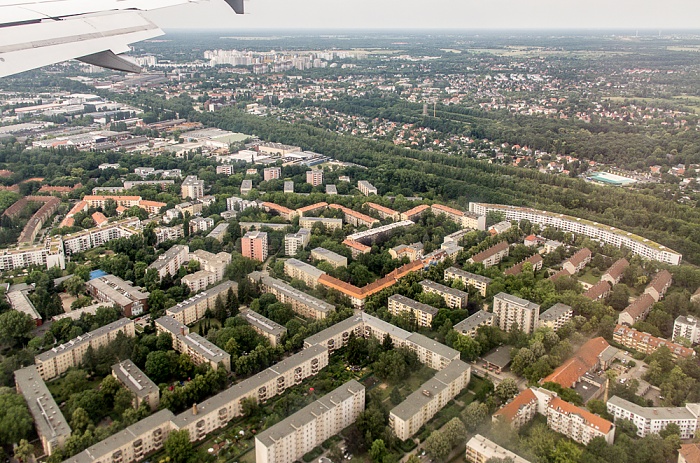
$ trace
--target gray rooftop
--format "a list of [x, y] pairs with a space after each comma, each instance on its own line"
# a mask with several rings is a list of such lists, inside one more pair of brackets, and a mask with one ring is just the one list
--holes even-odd
[[71, 350], [84, 343], [88, 343], [91, 339], [98, 338], [110, 332], [118, 330], [129, 324], [133, 324], [134, 322], [127, 318], [123, 318], [116, 321], [92, 331], [77, 337], [59, 346], [53, 348], [36, 356], [36, 360], [44, 362], [68, 350]]
[[114, 275], [106, 275], [89, 281], [85, 284], [92, 286], [98, 291], [103, 294], [119, 306], [125, 306], [137, 301], [148, 299], [149, 293], [144, 293], [138, 288], [133, 286], [128, 282]]
[[700, 321], [698, 318], [691, 316], [686, 316], [680, 315], [675, 319], [674, 324], [676, 323], [688, 325], [692, 325], [696, 326], [700, 325]]
[[649, 420], [693, 420], [699, 417], [686, 407], [643, 407], [616, 396], [612, 396], [607, 403], [620, 407], [632, 413]]
[[156, 320], [156, 324], [158, 324], [169, 331], [190, 348], [203, 356], [208, 360], [217, 363], [225, 358], [231, 357], [227, 352], [215, 345], [198, 334], [189, 332], [187, 326], [169, 316], [163, 316]]
[[348, 318], [330, 326], [330, 327], [307, 338], [303, 341], [305, 346], [311, 346], [323, 343], [327, 340], [337, 335], [349, 330], [352, 330], [359, 325], [363, 324], [363, 314], [358, 314]]
[[569, 306], [562, 303], [558, 303], [548, 309], [544, 312], [540, 314], [540, 321], [552, 321], [556, 320], [566, 314], [567, 312], [572, 311], [572, 307]]
[[26, 401], [29, 409], [34, 419], [35, 424], [39, 433], [49, 439], [61, 436], [69, 437], [71, 433], [71, 429], [40, 375], [36, 366], [31, 364], [31, 366], [14, 371], [15, 381]]
[[309, 264], [294, 258], [291, 258], [285, 261], [285, 265], [289, 265], [301, 270], [303, 272], [310, 275], [316, 279], [320, 278], [323, 275], [327, 273]]
[[64, 463], [92, 463], [97, 460], [109, 455], [116, 450], [132, 442], [141, 436], [162, 426], [174, 418], [173, 412], [166, 410], [162, 410], [154, 414], [101, 441], [78, 454], [64, 461]]
[[459, 359], [460, 355], [458, 351], [418, 333], [413, 333], [406, 339], [416, 345], [424, 348], [429, 351], [448, 359]]
[[263, 331], [274, 336], [280, 336], [287, 332], [285, 327], [250, 309], [242, 309], [240, 312], [240, 316], [249, 323]]
[[377, 317], [370, 315], [366, 313], [362, 312], [362, 318], [365, 324], [389, 334], [391, 336], [400, 339], [407, 340], [413, 335], [410, 332], [396, 326]]
[[321, 255], [323, 259], [334, 262], [339, 264], [346, 265], [347, 263], [347, 259], [346, 257], [322, 247], [317, 247], [311, 250], [312, 254], [316, 254]]
[[496, 365], [501, 368], [505, 368], [511, 362], [510, 351], [513, 347], [509, 345], [503, 345], [492, 350], [482, 357], [483, 360], [494, 365]]
[[399, 294], [395, 294], [389, 297], [389, 301], [395, 301], [412, 309], [415, 310], [433, 315], [433, 316], [438, 313], [438, 309], [434, 307], [414, 300]]
[[39, 315], [35, 307], [24, 291], [13, 291], [6, 294], [8, 301], [14, 310], [29, 315], [32, 319], [37, 320], [41, 320], [42, 317]]
[[[332, 305], [296, 289], [282, 281], [273, 278], [263, 274], [260, 279], [264, 285], [275, 289], [279, 291], [289, 298], [293, 299], [302, 304], [323, 312], [328, 312], [336, 308]], [[249, 275], [252, 277], [253, 274]]]
[[295, 432], [301, 427], [313, 421], [319, 416], [356, 394], [359, 391], [364, 391], [364, 386], [355, 380], [351, 380], [333, 391], [259, 434], [255, 438], [268, 447], [281, 439]]
[[227, 292], [229, 288], [233, 288], [234, 293], [237, 293], [237, 284], [230, 281], [225, 281], [216, 286], [199, 293], [192, 297], [166, 310], [167, 314], [179, 313], [194, 305], [198, 304], [201, 300]]
[[500, 299], [512, 304], [525, 308], [532, 310], [539, 309], [539, 305], [525, 299], [502, 292], [493, 297], [496, 299]]
[[146, 397], [154, 392], [158, 391], [158, 386], [139, 369], [132, 361], [128, 359], [112, 366], [112, 372], [123, 385], [130, 391], [140, 398]]
[[445, 273], [453, 273], [459, 277], [480, 282], [487, 284], [489, 284], [493, 281], [489, 278], [481, 275], [470, 273], [456, 267], [451, 267], [447, 269], [446, 268]]
[[454, 330], [461, 332], [468, 332], [478, 327], [489, 320], [493, 320], [495, 317], [494, 313], [483, 310], [479, 310], [467, 318], [461, 321], [454, 325]]
[[426, 279], [420, 282], [420, 284], [424, 289], [427, 288], [431, 289], [440, 293], [447, 294], [457, 297], [462, 298], [467, 298], [469, 294], [463, 291], [446, 286]]
[[182, 252], [189, 253], [189, 247], [185, 245], [174, 245], [164, 253], [157, 258], [149, 267], [158, 270], [162, 268], [167, 266], [169, 262]]
[[225, 222], [223, 222], [216, 226], [207, 236], [209, 238], [217, 238], [225, 233], [229, 226], [229, 224]]

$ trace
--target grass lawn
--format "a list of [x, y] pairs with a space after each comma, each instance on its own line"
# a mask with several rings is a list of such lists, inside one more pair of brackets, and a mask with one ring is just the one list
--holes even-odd
[[600, 277], [597, 277], [592, 274], [592, 269], [586, 267], [586, 271], [582, 274], [577, 277], [577, 279], [586, 283], [593, 285], [597, 283], [600, 279]]

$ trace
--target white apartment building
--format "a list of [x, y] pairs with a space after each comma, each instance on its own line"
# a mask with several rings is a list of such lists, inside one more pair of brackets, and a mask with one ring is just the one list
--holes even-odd
[[418, 326], [430, 328], [432, 325], [432, 319], [438, 313], [438, 309], [429, 305], [418, 302], [399, 294], [394, 294], [388, 298], [388, 309], [391, 314], [398, 317], [401, 313], [408, 312], [412, 313]]
[[65, 270], [65, 254], [63, 242], [59, 237], [53, 237], [46, 240], [43, 244], [31, 246], [22, 246], [15, 249], [4, 249], [0, 250], [0, 271], [5, 271], [32, 266], [40, 266], [49, 269], [55, 266]]
[[125, 360], [112, 366], [112, 375], [134, 395], [134, 407], [138, 408], [142, 403], [146, 403], [153, 412], [158, 408], [160, 397], [160, 391], [157, 385], [149, 378], [130, 360]]
[[378, 192], [377, 188], [373, 186], [370, 182], [364, 180], [360, 180], [357, 184], [357, 187], [362, 194], [366, 196], [376, 195], [379, 193]]
[[471, 286], [477, 289], [483, 297], [485, 297], [487, 288], [492, 281], [490, 278], [464, 271], [455, 267], [450, 267], [444, 271], [444, 279], [450, 282], [458, 278], [466, 287]]
[[240, 317], [250, 324], [255, 331], [268, 339], [273, 348], [280, 344], [283, 336], [287, 333], [287, 329], [283, 326], [252, 310], [248, 309], [240, 309]]
[[558, 303], [548, 309], [539, 316], [539, 327], [548, 327], [554, 330], [555, 332], [571, 320], [573, 316], [573, 310], [570, 306], [560, 303]]
[[204, 181], [199, 179], [195, 176], [191, 175], [186, 177], [181, 185], [181, 197], [184, 199], [188, 198], [193, 199], [198, 199], [204, 196]]
[[538, 327], [540, 305], [502, 292], [494, 296], [493, 307], [493, 312], [497, 318], [499, 328], [505, 331], [511, 331], [516, 324], [519, 329], [524, 332], [530, 334]]
[[131, 236], [142, 233], [140, 219], [133, 217], [105, 225], [62, 236], [64, 252], [69, 255], [85, 251], [102, 245], [112, 240]]
[[416, 391], [409, 395], [405, 400], [390, 411], [389, 424], [396, 436], [403, 441], [413, 436], [416, 432], [451, 400], [461, 392], [468, 384], [470, 380], [471, 367], [460, 360], [455, 360], [426, 382]]
[[173, 349], [179, 352], [187, 354], [196, 366], [207, 362], [214, 369], [219, 368], [220, 364], [229, 372], [231, 371], [230, 358], [229, 354], [201, 336], [195, 333], [190, 333], [187, 326], [168, 316], [163, 316], [155, 321], [156, 328], [158, 333], [168, 333], [172, 336]]
[[311, 234], [311, 230], [307, 228], [301, 228], [297, 233], [287, 234], [285, 236], [285, 255], [290, 256], [296, 255], [298, 251], [304, 249], [309, 243]]
[[316, 298], [296, 289], [282, 281], [270, 277], [258, 272], [252, 272], [249, 276], [252, 282], [259, 283], [263, 291], [271, 293], [281, 302], [290, 304], [295, 312], [307, 318], [320, 319], [326, 318], [327, 314], [332, 310], [336, 310], [334, 306], [326, 302]]
[[674, 322], [674, 327], [672, 340], [675, 342], [678, 337], [682, 337], [689, 340], [691, 343], [695, 344], [700, 343], [700, 321], [696, 318], [692, 316], [678, 316]]
[[190, 290], [191, 293], [196, 293], [201, 291], [205, 289], [210, 285], [216, 282], [214, 273], [206, 270], [200, 270], [194, 273], [184, 276], [181, 280], [182, 284], [186, 285]]
[[467, 306], [468, 298], [468, 293], [428, 280], [422, 280], [420, 284], [424, 292], [429, 293], [436, 294], [442, 297], [449, 308], [454, 309], [461, 309]]
[[256, 463], [291, 463], [299, 459], [315, 447], [353, 423], [364, 410], [365, 404], [365, 388], [355, 380], [351, 380], [333, 391], [256, 436], [255, 440], [256, 454]]
[[614, 396], [607, 401], [607, 411], [616, 419], [626, 419], [632, 421], [637, 428], [637, 434], [640, 438], [652, 434], [657, 434], [672, 423], [679, 426], [681, 439], [692, 439], [696, 436], [698, 427], [698, 418], [700, 414], [700, 404], [694, 403], [688, 404], [684, 407], [643, 407], [616, 396]]
[[207, 231], [214, 227], [214, 220], [211, 218], [195, 217], [190, 220], [189, 225], [190, 229], [190, 233], [195, 233], [200, 232]]
[[221, 298], [222, 303], [226, 304], [229, 288], [236, 294], [237, 292], [237, 284], [229, 281], [226, 281], [208, 290], [201, 292], [190, 298], [166, 310], [166, 314], [181, 323], [186, 325], [190, 325], [203, 318], [207, 310], [213, 310], [215, 306], [217, 298]]
[[298, 279], [304, 282], [308, 287], [315, 288], [318, 283], [318, 279], [323, 275], [327, 273], [311, 265], [293, 258], [285, 260], [284, 265], [284, 271], [291, 279]]
[[498, 445], [479, 434], [475, 434], [466, 444], [466, 461], [470, 463], [485, 463], [491, 459], [499, 459], [504, 460], [509, 458], [514, 463], [530, 463], [529, 461], [506, 449]]
[[200, 249], [189, 253], [189, 260], [194, 260], [200, 263], [200, 269], [214, 273], [214, 282], [221, 281], [224, 277], [226, 268], [231, 262], [231, 253], [221, 252], [214, 254], [204, 250]]
[[189, 247], [186, 245], [175, 245], [159, 256], [148, 268], [150, 269], [154, 269], [158, 272], [159, 280], [162, 280], [167, 275], [176, 276], [181, 266], [185, 265], [189, 260]]
[[[158, 227], [153, 230], [156, 236], [156, 243], [158, 244], [162, 243], [166, 241], [175, 240], [184, 237], [184, 229], [182, 224], [171, 227]], [[173, 209], [167, 212], [174, 211]], [[175, 211], [178, 215], [177, 211]]]
[[494, 313], [483, 310], [479, 310], [464, 320], [461, 321], [454, 325], [454, 330], [463, 335], [473, 338], [477, 335], [478, 328], [485, 326], [494, 326], [496, 322], [496, 316]]
[[544, 227], [552, 227], [579, 235], [581, 234], [604, 243], [619, 247], [624, 246], [642, 257], [678, 266], [683, 258], [681, 254], [657, 243], [617, 228], [575, 217], [527, 208], [512, 206], [478, 203], [470, 203], [469, 210], [483, 216], [490, 211], [504, 212], [507, 220], [515, 220], [519, 222], [524, 219]]
[[35, 364], [43, 380], [48, 381], [62, 374], [70, 368], [80, 366], [84, 356], [89, 347], [95, 350], [108, 344], [116, 339], [118, 333], [122, 333], [126, 336], [135, 337], [135, 325], [132, 320], [124, 318], [82, 335], [67, 342], [35, 356]]
[[587, 445], [594, 437], [602, 437], [609, 445], [613, 444], [615, 428], [611, 422], [559, 398], [555, 397], [548, 402], [546, 410], [547, 426], [551, 429], [562, 434], [580, 444]]

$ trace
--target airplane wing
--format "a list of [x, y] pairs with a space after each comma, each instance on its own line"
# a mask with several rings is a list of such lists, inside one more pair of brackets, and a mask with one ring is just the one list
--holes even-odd
[[[129, 51], [129, 44], [165, 34], [158, 26], [143, 16], [140, 12], [189, 3], [198, 3], [198, 0], [0, 0], [0, 77], [7, 76], [74, 58], [87, 63], [107, 68], [128, 72], [139, 72], [141, 67], [117, 55]], [[243, 0], [224, 0], [238, 14], [244, 14]]]

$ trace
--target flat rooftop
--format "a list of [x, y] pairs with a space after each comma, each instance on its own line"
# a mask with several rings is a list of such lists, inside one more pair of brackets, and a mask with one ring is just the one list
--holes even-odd
[[144, 372], [137, 367], [132, 361], [128, 359], [112, 366], [112, 372], [123, 385], [130, 391], [140, 398], [146, 397], [159, 390], [157, 385], [152, 380], [146, 376]]
[[71, 430], [66, 420], [40, 375], [36, 366], [31, 364], [31, 366], [14, 371], [15, 381], [26, 401], [29, 409], [34, 419], [35, 424], [40, 435], [45, 436], [50, 439], [59, 436], [70, 436]]
[[280, 336], [287, 332], [285, 327], [250, 309], [242, 309], [240, 312], [240, 316], [249, 323], [254, 326], [259, 328], [261, 330], [274, 336]]

